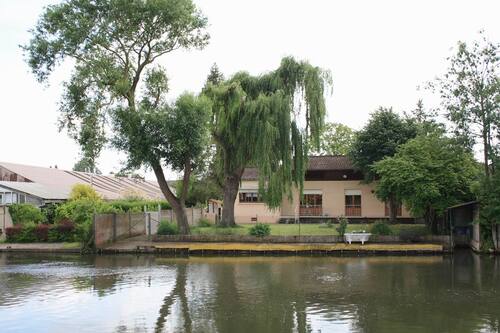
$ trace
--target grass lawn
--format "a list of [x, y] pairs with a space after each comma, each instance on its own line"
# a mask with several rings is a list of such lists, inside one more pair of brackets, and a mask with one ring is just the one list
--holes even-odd
[[[271, 235], [276, 236], [314, 235], [338, 235], [336, 229], [337, 225], [335, 224], [330, 228], [323, 224], [270, 224], [271, 230]], [[235, 234], [236, 235], [248, 235], [249, 230], [254, 224], [241, 224], [233, 228], [222, 228], [213, 226], [209, 227], [196, 227], [192, 228], [192, 234], [225, 235]], [[402, 232], [406, 232], [421, 235], [429, 234], [424, 224], [396, 224], [390, 226], [394, 234], [398, 235]], [[364, 230], [368, 232], [370, 231], [370, 225], [366, 224], [348, 224], [347, 232]]]

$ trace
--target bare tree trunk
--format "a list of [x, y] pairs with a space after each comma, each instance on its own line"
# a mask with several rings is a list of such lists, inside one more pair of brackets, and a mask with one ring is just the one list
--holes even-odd
[[397, 221], [397, 217], [398, 203], [394, 195], [391, 195], [389, 199], [389, 221], [391, 224], [395, 224]]
[[[185, 235], [190, 233], [190, 230], [186, 213], [185, 212], [185, 205], [183, 196], [184, 196], [186, 191], [183, 190], [183, 194], [181, 194], [181, 199], [178, 199], [172, 192], [169, 187], [160, 164], [156, 163], [151, 165], [154, 171], [160, 188], [166, 199], [172, 207], [176, 217], [177, 226], [178, 226], [180, 234]], [[187, 183], [189, 179], [189, 172], [187, 175], [185, 171], [183, 183]]]
[[236, 225], [235, 221], [234, 208], [236, 198], [238, 191], [242, 173], [242, 170], [237, 170], [236, 172], [226, 173], [225, 177], [223, 199], [223, 204], [222, 215], [220, 223], [221, 226], [228, 227], [234, 226]]

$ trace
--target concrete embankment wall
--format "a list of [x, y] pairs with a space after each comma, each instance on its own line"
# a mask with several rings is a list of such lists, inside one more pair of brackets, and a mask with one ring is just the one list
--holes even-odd
[[[243, 243], [329, 243], [339, 243], [343, 242], [343, 238], [339, 236], [273, 236], [259, 237], [243, 235], [157, 235], [153, 237], [153, 242], [217, 242], [222, 243], [226, 242]], [[430, 243], [443, 245], [445, 250], [451, 250], [451, 245], [450, 236], [438, 236], [432, 235], [415, 237], [411, 239], [404, 238], [397, 236], [374, 236], [370, 237], [369, 243]]]
[[147, 215], [144, 213], [124, 213], [122, 214], [96, 214], [94, 217], [94, 226], [95, 244], [97, 248], [115, 241], [122, 239], [136, 236], [146, 234], [146, 225]]

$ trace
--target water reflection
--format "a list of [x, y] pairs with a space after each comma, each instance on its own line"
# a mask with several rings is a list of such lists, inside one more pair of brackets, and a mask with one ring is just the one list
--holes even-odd
[[470, 252], [460, 252], [453, 256], [408, 257], [213, 257], [167, 258], [148, 256], [105, 256], [91, 257], [69, 256], [35, 256], [0, 254], [0, 316], [3, 325], [2, 332], [16, 331], [51, 332], [83, 331], [96, 332], [385, 332], [498, 332], [500, 328], [500, 258], [474, 255]]

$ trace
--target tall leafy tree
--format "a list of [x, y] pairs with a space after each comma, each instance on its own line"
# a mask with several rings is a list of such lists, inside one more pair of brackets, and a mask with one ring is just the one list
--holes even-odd
[[[139, 163], [141, 156], [146, 158], [141, 162], [153, 168], [163, 193], [175, 211], [181, 232], [188, 232], [187, 220], [183, 210], [182, 195], [179, 199], [168, 188], [162, 167], [166, 165], [185, 172], [184, 178], [189, 178], [192, 154], [181, 146], [178, 151], [172, 146], [154, 145], [163, 143], [151, 139], [148, 132], [141, 138], [134, 130], [141, 127], [148, 128], [144, 121], [152, 121], [151, 128], [161, 134], [164, 129], [155, 118], [169, 120], [176, 117], [165, 111], [164, 94], [168, 88], [166, 72], [162, 67], [154, 67], [155, 61], [164, 55], [181, 48], [203, 48], [208, 42], [209, 37], [205, 30], [207, 20], [190, 0], [66, 0], [59, 4], [50, 6], [45, 9], [32, 32], [32, 40], [23, 47], [29, 64], [37, 79], [42, 82], [46, 81], [54, 69], [66, 59], [74, 60], [73, 71], [70, 79], [65, 83], [61, 109], [61, 125], [77, 133], [82, 139], [88, 135], [97, 138], [111, 120], [116, 123], [113, 139], [131, 158], [132, 164]], [[146, 150], [152, 147], [156, 150], [141, 155], [138, 150]], [[186, 152], [183, 166], [176, 159]], [[186, 109], [183, 99], [175, 109]], [[86, 147], [88, 140], [78, 141]], [[150, 146], [139, 146], [141, 140]], [[193, 101], [194, 109], [200, 109]], [[168, 153], [161, 152], [164, 148]], [[137, 137], [130, 137], [132, 133]]]
[[[298, 62], [290, 57], [283, 59], [279, 68], [263, 75], [253, 76], [245, 72], [237, 73], [228, 80], [216, 85], [210, 84], [204, 93], [212, 98], [213, 110], [211, 132], [221, 155], [221, 166], [224, 177], [222, 225], [231, 226], [235, 224], [234, 215], [234, 204], [243, 171], [246, 166], [255, 166], [259, 171], [259, 189], [263, 198], [271, 208], [280, 205], [285, 194], [291, 197], [292, 185], [302, 189], [309, 144], [319, 146], [320, 135], [323, 128], [326, 110], [324, 100], [324, 95], [331, 83], [330, 73], [304, 62]], [[304, 97], [301, 106], [293, 101], [300, 96]]]
[[[374, 180], [378, 177], [377, 172], [373, 168], [374, 163], [383, 159], [383, 158], [392, 156], [396, 153], [398, 146], [415, 137], [417, 133], [417, 129], [414, 122], [410, 119], [404, 119], [397, 114], [390, 108], [380, 107], [377, 111], [372, 114], [368, 123], [362, 130], [358, 132], [349, 154], [352, 160], [354, 165], [364, 173], [366, 182], [370, 182]], [[387, 191], [386, 197], [380, 198], [389, 202], [390, 212], [390, 221], [395, 223], [397, 215], [398, 198]]]
[[326, 123], [323, 131], [320, 138], [320, 150], [314, 150], [313, 153], [323, 155], [321, 154], [334, 155], [347, 155], [351, 149], [355, 139], [355, 131], [351, 128], [345, 125], [338, 123]]
[[381, 199], [390, 196], [395, 196], [398, 200], [402, 200], [414, 216], [423, 216], [428, 226], [436, 233], [443, 230], [443, 225], [439, 228], [445, 209], [450, 206], [473, 198], [471, 191], [471, 184], [477, 179], [478, 171], [477, 164], [474, 159], [472, 153], [454, 140], [437, 133], [428, 135], [421, 135], [400, 146], [396, 154], [375, 163], [374, 170], [380, 178], [377, 184], [376, 193]]
[[499, 50], [500, 44], [491, 42], [481, 33], [482, 37], [481, 41], [475, 41], [470, 44], [463, 42], [458, 42], [457, 53], [448, 58], [449, 67], [444, 76], [430, 84], [440, 94], [447, 117], [455, 126], [455, 130], [458, 135], [466, 139], [471, 148], [478, 140], [482, 145], [484, 169], [487, 178], [490, 174], [490, 166], [498, 149], [497, 143], [500, 136], [500, 57]]

